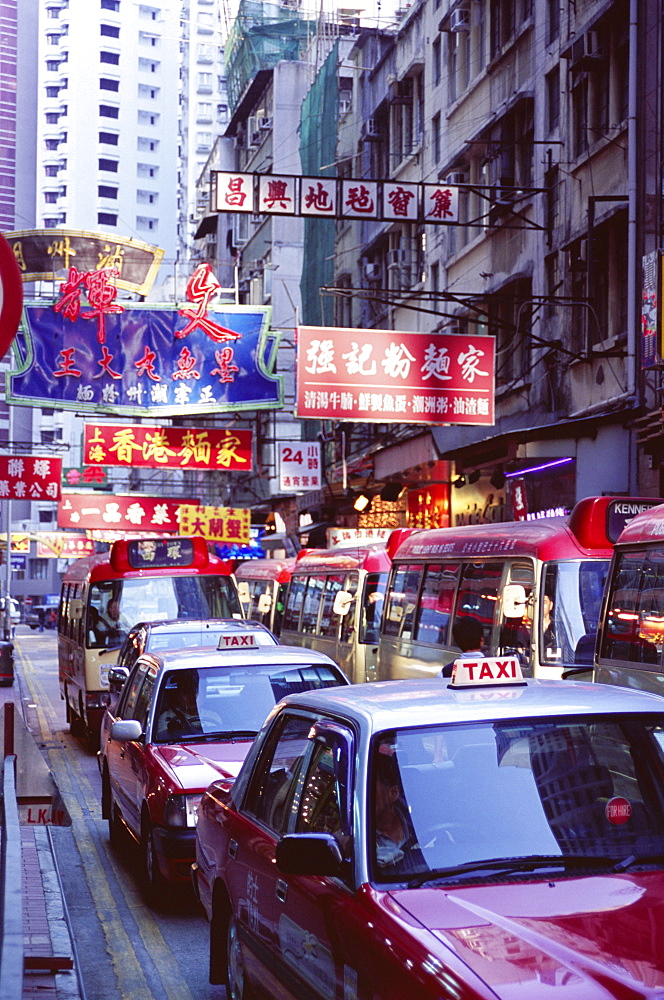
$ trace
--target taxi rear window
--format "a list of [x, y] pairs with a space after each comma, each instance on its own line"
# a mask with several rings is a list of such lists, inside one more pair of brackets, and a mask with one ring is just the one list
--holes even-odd
[[605, 860], [619, 862], [629, 857], [648, 858], [664, 856], [664, 716], [608, 716], [575, 718], [566, 717], [529, 721], [478, 723], [386, 732], [374, 743], [371, 762], [368, 853], [373, 879], [378, 882], [408, 881], [412, 876], [454, 878], [485, 877], [486, 861], [503, 859], [568, 858], [596, 860], [599, 870], [606, 870]]

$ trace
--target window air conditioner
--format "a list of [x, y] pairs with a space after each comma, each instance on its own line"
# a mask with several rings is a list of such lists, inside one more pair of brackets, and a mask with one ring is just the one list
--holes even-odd
[[344, 115], [350, 112], [351, 108], [351, 101], [348, 99], [339, 99], [339, 114]]
[[467, 175], [463, 172], [456, 171], [451, 173], [447, 175], [445, 179], [445, 183], [449, 185], [456, 185], [463, 184], [467, 183]]
[[371, 117], [366, 120], [365, 130], [365, 134], [368, 136], [375, 137], [379, 136], [380, 132], [378, 122], [374, 117]]
[[380, 263], [374, 262], [365, 262], [364, 267], [364, 274], [366, 279], [370, 281], [380, 280], [381, 276], [381, 267]]
[[270, 130], [272, 127], [272, 117], [262, 117], [258, 119], [259, 129], [263, 131]]
[[450, 30], [453, 32], [461, 32], [470, 31], [471, 26], [470, 19], [470, 10], [465, 8], [457, 8], [451, 12], [450, 19]]
[[590, 66], [603, 58], [601, 43], [599, 32], [591, 30], [586, 32], [573, 42], [572, 47], [572, 65], [578, 68], [589, 68]]
[[406, 263], [406, 255], [404, 250], [400, 248], [396, 248], [388, 251], [387, 260], [388, 267], [403, 267]]

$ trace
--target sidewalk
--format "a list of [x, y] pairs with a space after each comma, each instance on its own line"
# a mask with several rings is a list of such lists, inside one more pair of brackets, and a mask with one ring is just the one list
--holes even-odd
[[14, 704], [14, 752], [17, 757], [17, 796], [19, 807], [21, 839], [21, 872], [24, 954], [23, 1000], [83, 1000], [75, 964], [75, 958], [57, 866], [47, 823], [53, 818], [61, 821], [66, 818], [55, 783], [44, 758], [23, 719], [18, 677], [12, 687], [0, 687], [0, 746], [4, 747], [5, 703]]

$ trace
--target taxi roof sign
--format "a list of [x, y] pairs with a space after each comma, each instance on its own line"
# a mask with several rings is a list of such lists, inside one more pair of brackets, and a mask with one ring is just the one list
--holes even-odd
[[496, 657], [458, 658], [454, 663], [449, 687], [458, 688], [478, 687], [483, 686], [521, 685], [525, 684], [520, 664], [517, 658], [513, 656]]
[[227, 634], [221, 634], [219, 638], [218, 645], [218, 650], [233, 649], [244, 649], [257, 647], [259, 644], [255, 633], [251, 632], [243, 633], [239, 632]]

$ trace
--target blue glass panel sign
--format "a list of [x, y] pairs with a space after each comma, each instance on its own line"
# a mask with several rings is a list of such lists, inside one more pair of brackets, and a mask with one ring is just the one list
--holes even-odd
[[[8, 403], [55, 406], [84, 413], [103, 413], [132, 416], [200, 414], [255, 409], [274, 409], [283, 406], [282, 378], [274, 372], [279, 335], [269, 329], [270, 307], [210, 305], [210, 284], [205, 285], [205, 276], [196, 284], [194, 275], [186, 291], [190, 303], [178, 308], [115, 300], [115, 289], [104, 284], [103, 272], [76, 273], [72, 267], [69, 281], [60, 286], [61, 298], [54, 303], [27, 303], [22, 333], [15, 342], [14, 352], [19, 364], [6, 377]], [[84, 290], [88, 301], [81, 301]]]

